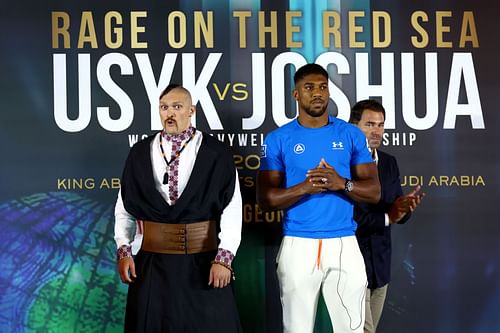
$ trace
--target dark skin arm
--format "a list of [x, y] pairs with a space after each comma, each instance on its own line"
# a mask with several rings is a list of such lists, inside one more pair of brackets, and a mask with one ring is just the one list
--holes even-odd
[[282, 188], [282, 184], [284, 180], [284, 173], [277, 171], [259, 171], [257, 175], [257, 200], [260, 206], [264, 209], [274, 210], [275, 209], [283, 209], [292, 205], [302, 198], [304, 195], [324, 192], [325, 190], [314, 185], [314, 183], [307, 178], [302, 182], [289, 188]]
[[[260, 171], [257, 176], [257, 200], [261, 207], [265, 209], [284, 209], [294, 204], [304, 196], [324, 192], [329, 190], [334, 191], [343, 190], [345, 186], [345, 178], [341, 177], [332, 166], [331, 167], [323, 158], [319, 163], [317, 167], [308, 171], [303, 182], [289, 188], [282, 188], [282, 184], [284, 180], [284, 174], [277, 171]], [[353, 178], [354, 187], [352, 192], [347, 193], [353, 200], [372, 203], [378, 202], [380, 198], [380, 186], [378, 178], [378, 174], [375, 163], [354, 165], [351, 171]]]
[[[357, 202], [376, 203], [380, 200], [380, 186], [377, 168], [375, 163], [368, 163], [351, 166], [351, 172], [353, 185], [353, 191], [346, 193], [350, 198]], [[344, 190], [346, 179], [339, 175], [334, 168], [323, 159], [322, 158], [317, 168], [308, 171], [308, 177], [319, 184], [315, 186], [333, 191]], [[322, 182], [322, 179], [326, 179], [326, 182]]]

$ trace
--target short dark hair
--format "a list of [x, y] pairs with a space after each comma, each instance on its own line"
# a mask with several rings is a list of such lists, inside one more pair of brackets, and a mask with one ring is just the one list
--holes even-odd
[[323, 76], [328, 80], [328, 73], [323, 67], [319, 65], [314, 63], [310, 63], [303, 66], [298, 69], [294, 75], [294, 81], [295, 85], [306, 76], [312, 74], [319, 74]]
[[175, 89], [180, 89], [184, 91], [185, 92], [190, 95], [189, 91], [181, 85], [179, 84], [171, 83], [173, 84], [170, 84], [164, 89], [160, 95], [159, 99], [160, 99], [164, 96], [170, 92]]
[[383, 115], [385, 121], [385, 110], [381, 103], [375, 100], [371, 99], [365, 99], [367, 100], [362, 100], [357, 102], [352, 108], [351, 110], [349, 122], [354, 124], [358, 124], [362, 117], [363, 112], [366, 110], [371, 110], [377, 112], [381, 112]]

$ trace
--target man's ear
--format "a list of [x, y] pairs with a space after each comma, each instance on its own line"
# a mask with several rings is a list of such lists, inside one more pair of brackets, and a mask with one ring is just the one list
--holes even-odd
[[189, 116], [195, 115], [193, 114], [196, 112], [196, 108], [193, 104], [190, 109]]
[[298, 98], [298, 93], [297, 89], [294, 89], [292, 92], [293, 99], [294, 98], [297, 102]]

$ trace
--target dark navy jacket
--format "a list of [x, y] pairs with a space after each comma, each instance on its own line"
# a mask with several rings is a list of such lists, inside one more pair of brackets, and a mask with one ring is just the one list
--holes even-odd
[[[391, 262], [391, 237], [390, 226], [385, 227], [385, 213], [388, 213], [392, 204], [398, 196], [402, 196], [402, 192], [399, 171], [396, 159], [392, 156], [377, 149], [378, 157], [378, 170], [381, 187], [381, 200], [376, 204], [356, 203], [354, 211], [354, 218], [358, 225], [356, 235], [365, 263], [368, 281], [368, 288], [373, 289], [381, 287], [390, 282]], [[407, 213], [399, 223], [405, 223], [411, 215]]]

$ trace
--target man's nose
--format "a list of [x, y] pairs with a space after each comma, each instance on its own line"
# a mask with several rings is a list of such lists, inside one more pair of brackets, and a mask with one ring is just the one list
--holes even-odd
[[382, 136], [384, 131], [384, 128], [382, 127], [374, 127], [372, 132], [378, 135], [378, 136]]
[[315, 87], [314, 89], [313, 87], [312, 94], [315, 98], [316, 97], [322, 96], [322, 91], [320, 87]]
[[169, 117], [169, 118], [175, 115], [175, 111], [173, 107], [169, 107], [167, 110], [167, 117]]

